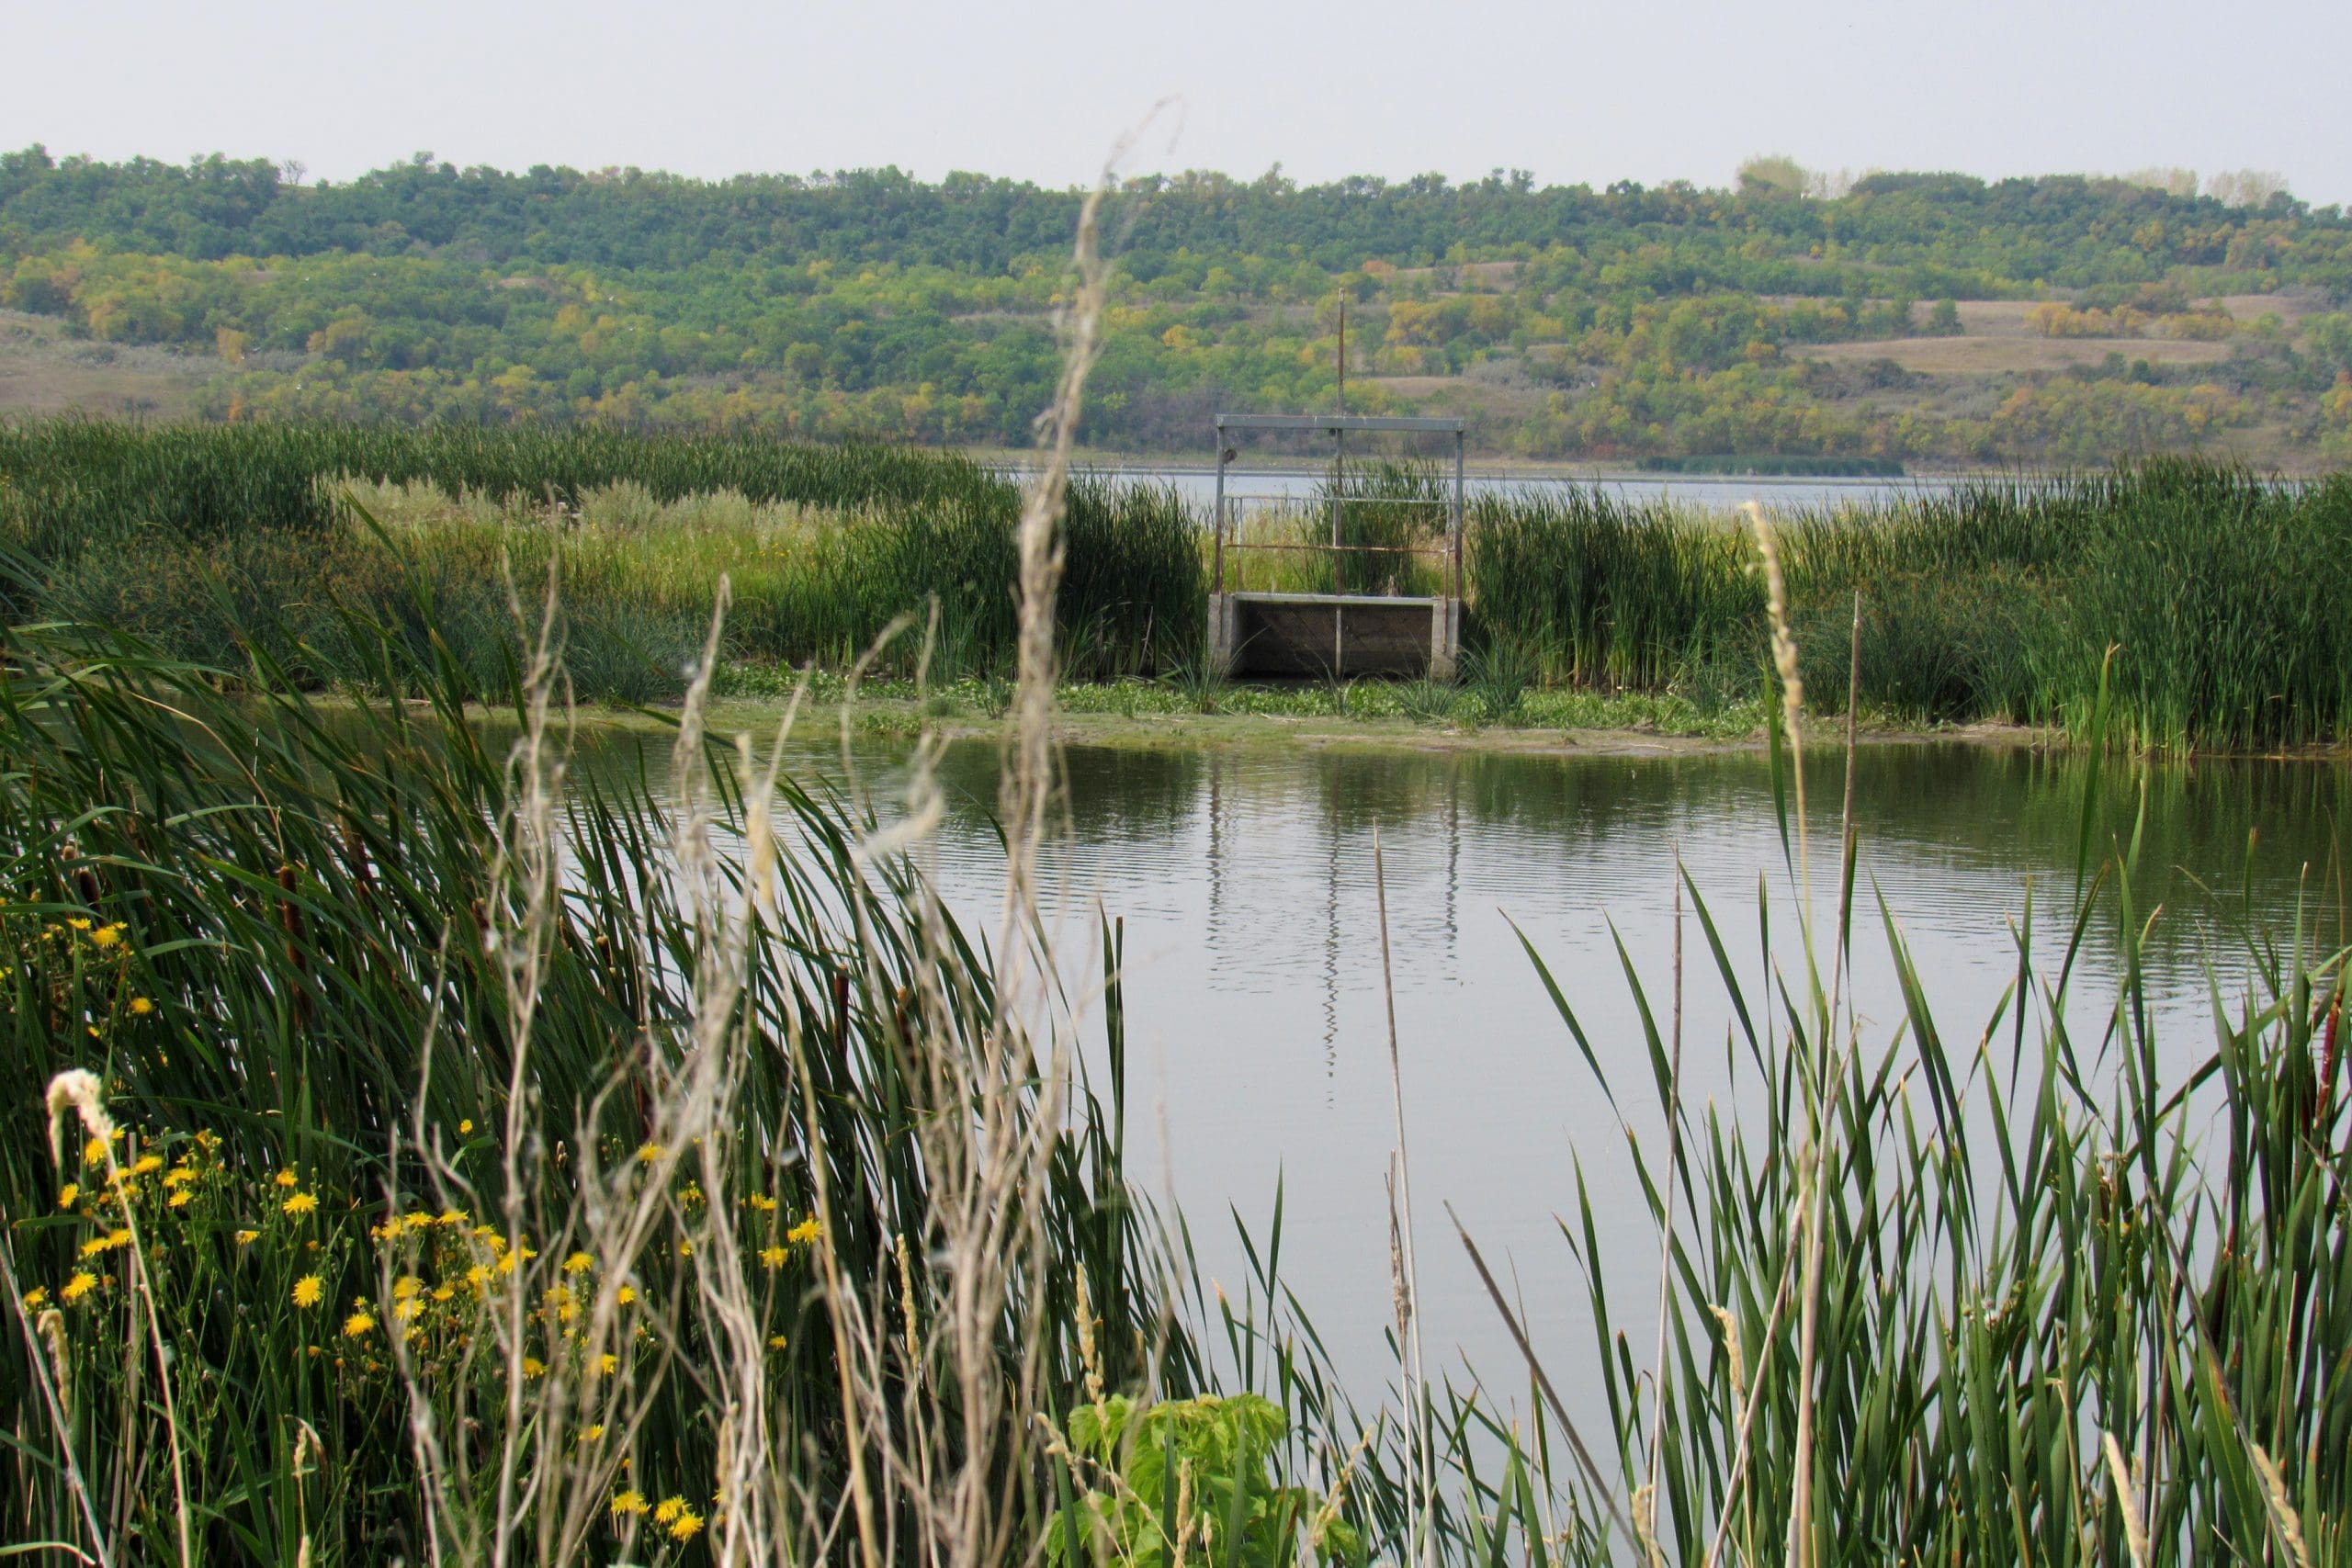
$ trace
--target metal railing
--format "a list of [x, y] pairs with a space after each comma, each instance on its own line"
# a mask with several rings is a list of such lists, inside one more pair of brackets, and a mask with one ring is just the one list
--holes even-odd
[[[1328, 553], [1334, 558], [1334, 587], [1339, 581], [1338, 563], [1350, 554], [1374, 555], [1442, 556], [1448, 564], [1449, 597], [1458, 602], [1462, 596], [1464, 502], [1465, 423], [1463, 419], [1396, 416], [1220, 414], [1215, 420], [1217, 456], [1214, 511], [1214, 592], [1226, 592], [1225, 555], [1227, 549]], [[1348, 496], [1345, 482], [1346, 435], [1351, 432], [1398, 432], [1453, 434], [1453, 457], [1447, 539], [1442, 546], [1384, 546], [1347, 544], [1343, 530], [1345, 508], [1373, 505], [1430, 506], [1430, 501], [1409, 497]], [[1227, 440], [1228, 431], [1287, 431], [1330, 434], [1333, 440], [1334, 480], [1329, 491], [1330, 542], [1228, 541], [1231, 501], [1250, 499], [1283, 500], [1280, 496], [1227, 495], [1227, 476], [1240, 454]]]

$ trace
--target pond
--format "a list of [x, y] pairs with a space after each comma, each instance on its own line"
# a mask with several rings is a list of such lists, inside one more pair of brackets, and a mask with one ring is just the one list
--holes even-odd
[[[1096, 906], [1124, 923], [1133, 1175], [1186, 1217], [1204, 1276], [1238, 1298], [1248, 1271], [1234, 1217], [1263, 1243], [1282, 1193], [1282, 1277], [1306, 1305], [1346, 1387], [1367, 1406], [1394, 1378], [1385, 1175], [1395, 1135], [1374, 866], [1376, 837], [1384, 867], [1430, 1364], [1524, 1390], [1524, 1373], [1445, 1216], [1449, 1204], [1524, 1298], [1534, 1338], [1572, 1402], [1599, 1397], [1589, 1287], [1557, 1222], [1578, 1215], [1577, 1169], [1589, 1185], [1601, 1260], [1621, 1320], [1638, 1325], [1656, 1280], [1656, 1232], [1626, 1155], [1627, 1133], [1654, 1143], [1664, 1129], [1626, 963], [1643, 978], [1662, 1029], [1669, 1014], [1678, 857], [1706, 903], [1753, 1006], [1765, 996], [1760, 926], [1769, 912], [1780, 964], [1794, 964], [1795, 906], [1766, 756], [1758, 752], [1552, 754], [1390, 750], [1069, 750], [1062, 826], [1045, 859], [1067, 983], [1083, 995], [1100, 983]], [[2086, 781], [2085, 762], [2018, 746], [1928, 741], [1864, 747], [1854, 787], [1860, 842], [1853, 991], [1867, 1045], [1883, 1047], [1905, 1017], [1878, 903], [1907, 941], [1943, 1036], [1966, 1055], [2015, 978], [2029, 889], [2036, 959], [2053, 964], [2066, 941]], [[2330, 933], [2340, 929], [2334, 845], [2348, 774], [2335, 763], [2235, 761], [2135, 765], [2108, 766], [2097, 813], [2103, 843], [2139, 833], [2138, 908], [2162, 908], [2146, 958], [2168, 1080], [2211, 1052], [2207, 964], [2233, 996], [2249, 984], [2234, 933], [2247, 922], [2290, 935], [2301, 898]], [[1002, 884], [992, 743], [951, 744], [938, 772], [950, 808], [926, 855], [949, 903], [977, 931], [992, 932]], [[1738, 1102], [1733, 1007], [1685, 898], [1686, 1099]], [[2094, 1054], [2115, 994], [2114, 922], [2092, 926], [2067, 1010], [2080, 1051]], [[1835, 899], [1840, 759], [1815, 757], [1810, 771], [1816, 902], [1826, 926]], [[1525, 936], [1576, 1010], [1616, 1095], [1603, 1093], [1521, 942]], [[887, 817], [904, 784], [896, 756], [858, 756], [858, 786]], [[1084, 1045], [1099, 1069], [1103, 1045], [1099, 1005], [1084, 1016]], [[1977, 1072], [2007, 1072], [2007, 1025]]]

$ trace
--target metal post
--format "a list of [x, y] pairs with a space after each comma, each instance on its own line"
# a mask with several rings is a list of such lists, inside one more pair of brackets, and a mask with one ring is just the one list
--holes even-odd
[[[1341, 556], [1343, 536], [1341, 515], [1344, 481], [1345, 428], [1334, 426], [1335, 448], [1331, 522], [1332, 571], [1331, 589], [1334, 593], [1344, 592]], [[1343, 419], [1346, 414], [1345, 389], [1346, 347], [1345, 293], [1341, 291], [1338, 299], [1337, 412]], [[1335, 658], [1337, 653], [1335, 629]]]
[[1336, 593], [1344, 591], [1340, 570], [1343, 533], [1341, 515], [1343, 503], [1345, 437], [1345, 429], [1335, 427], [1335, 457], [1332, 479], [1330, 522], [1333, 577], [1330, 591]]
[[1214, 521], [1214, 592], [1221, 595], [1225, 590], [1222, 566], [1226, 507], [1225, 499], [1225, 481], [1228, 450], [1224, 425], [1220, 418], [1216, 427], [1216, 461]]
[[1455, 432], [1455, 457], [1452, 525], [1453, 598], [1459, 603], [1463, 591], [1463, 555], [1464, 515], [1464, 431], [1458, 428]]

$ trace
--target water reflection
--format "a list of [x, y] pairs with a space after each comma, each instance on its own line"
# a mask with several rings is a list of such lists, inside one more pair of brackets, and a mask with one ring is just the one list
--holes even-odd
[[[1792, 953], [1794, 913], [1767, 761], [1760, 755], [1552, 755], [1332, 751], [1080, 750], [1069, 751], [1065, 819], [1044, 863], [1078, 948], [1091, 942], [1093, 902], [1126, 920], [1128, 1025], [1139, 1116], [1167, 1128], [1163, 1167], [1210, 1274], [1236, 1282], [1242, 1264], [1223, 1222], [1228, 1205], [1260, 1226], [1284, 1190], [1284, 1269], [1362, 1397], [1390, 1376], [1385, 1165], [1393, 1134], [1372, 862], [1375, 833], [1385, 862], [1398, 1018], [1420, 1213], [1427, 1333], [1511, 1383], [1510, 1351], [1467, 1267], [1426, 1221], [1450, 1201], [1495, 1255], [1512, 1258], [1539, 1337], [1563, 1358], [1563, 1382], [1591, 1389], [1589, 1297], [1554, 1218], [1575, 1208], [1578, 1171], [1595, 1191], [1604, 1267], [1649, 1272], [1656, 1245], [1625, 1156], [1625, 1133], [1658, 1137], [1639, 1021], [1618, 953], [1664, 997], [1677, 855], [1711, 908], [1734, 969], [1756, 1003], [1770, 992], [1761, 952], [1766, 919]], [[2056, 957], [2072, 900], [2086, 773], [2083, 761], [2019, 748], [1928, 744], [1873, 746], [1860, 755], [1855, 789], [1861, 843], [1854, 992], [1869, 1040], [1883, 1044], [1905, 1017], [1878, 908], [1905, 933], [1946, 1037], [1975, 1037], [2016, 977], [2029, 888], [2037, 957]], [[2289, 931], [2303, 901], [2340, 930], [2334, 843], [2348, 778], [2336, 764], [2233, 761], [2109, 769], [2093, 819], [2102, 844], [2140, 838], [2139, 908], [2165, 908], [2146, 957], [2165, 1059], [2176, 1073], [2211, 1051], [2201, 964], [2219, 957], [2231, 985], [2229, 930], [2248, 924]], [[951, 807], [932, 852], [935, 876], [957, 912], [990, 930], [1001, 887], [993, 745], [951, 746], [940, 770]], [[1733, 1009], [1691, 926], [1688, 1096], [1738, 1104]], [[2110, 922], [2091, 928], [2068, 1013], [2085, 1056], [2096, 1055], [2116, 968]], [[1546, 961], [1618, 1087], [1624, 1120], [1597, 1088], [1521, 947], [1521, 933]], [[1835, 883], [1838, 769], [1815, 761], [1811, 821], [1825, 919]], [[895, 785], [889, 758], [873, 758], [865, 782], [887, 816]], [[1065, 973], [1082, 980], [1097, 960], [1067, 953]]]

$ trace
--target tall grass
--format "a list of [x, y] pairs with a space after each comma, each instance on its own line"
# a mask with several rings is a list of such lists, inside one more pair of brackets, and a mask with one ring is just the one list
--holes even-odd
[[[959, 931], [904, 854], [926, 817], [894, 833], [700, 736], [700, 681], [682, 713], [673, 796], [567, 776], [558, 662], [528, 634], [494, 729], [448, 639], [349, 618], [346, 639], [376, 649], [379, 687], [424, 698], [321, 710], [256, 636], [242, 691], [119, 634], [17, 626], [0, 639], [0, 818], [9, 1048], [0, 1066], [0, 1416], [15, 1438], [0, 1497], [10, 1536], [124, 1562], [173, 1557], [182, 1525], [206, 1560], [680, 1561], [704, 1550], [793, 1561], [1007, 1561], [1058, 1539], [1064, 1560], [1250, 1562], [1397, 1560], [1425, 1538], [1446, 1561], [1624, 1562], [1644, 1534], [1679, 1561], [2345, 1562], [2352, 1551], [2342, 955], [2306, 928], [2248, 940], [2238, 996], [2216, 974], [2211, 1049], [2177, 1074], [2142, 987], [2132, 846], [2106, 857], [2083, 821], [2080, 886], [2051, 933], [2028, 902], [2013, 986], [1978, 1019], [1937, 1019], [1892, 916], [1875, 918], [1905, 987], [1903, 1019], [1861, 1021], [1842, 981], [1868, 890], [1842, 843], [1835, 919], [1767, 942], [1760, 978], [1724, 946], [1693, 882], [1694, 944], [1734, 1005], [1737, 1111], [1681, 1094], [1671, 998], [1640, 997], [1641, 1039], [1593, 1042], [1568, 1002], [1582, 978], [1540, 972], [1567, 1036], [1627, 1113], [1645, 1065], [1668, 1140], [1634, 1137], [1635, 1191], [1664, 1228], [1662, 1365], [1636, 1363], [1654, 1325], [1617, 1316], [1594, 1213], [1624, 1195], [1578, 1186], [1566, 1236], [1587, 1268], [1606, 1409], [1537, 1406], [1514, 1428], [1487, 1384], [1386, 1419], [1332, 1387], [1279, 1279], [1279, 1221], [1238, 1299], [1181, 1309], [1182, 1271], [1125, 1177], [1125, 989], [1105, 932], [1106, 1105], [1030, 1027], [1071, 994], [1035, 949], [1006, 985], [1008, 945]], [[87, 1067], [125, 1135], [84, 1126], [54, 1155], [41, 1098], [59, 1071]], [[2098, 923], [2111, 925], [2122, 980], [2093, 1034], [2075, 1032], [2076, 955]], [[1193, 1402], [1205, 1388], [1272, 1394], [1268, 1408]], [[1036, 639], [1028, 684], [1050, 691], [1049, 637]], [[1135, 1415], [1170, 1461], [1116, 1438]], [[2089, 791], [2108, 702], [2094, 700]]]
[[[675, 697], [725, 571], [738, 579], [729, 654], [748, 660], [847, 665], [898, 617], [939, 604], [938, 660], [945, 674], [1009, 670], [1017, 619], [1014, 486], [964, 458], [905, 450], [623, 435], [613, 432], [406, 431], [315, 427], [145, 428], [70, 419], [0, 427], [0, 542], [41, 563], [15, 608], [131, 627], [183, 658], [229, 660], [243, 630], [282, 620], [303, 643], [301, 679], [350, 680], [366, 651], [342, 647], [338, 603], [379, 619], [404, 615], [412, 568], [426, 577], [441, 628], [482, 679], [515, 657], [501, 562], [534, 581], [549, 555], [565, 558], [572, 677], [593, 695]], [[1161, 669], [1196, 645], [1204, 590], [1192, 520], [1170, 492], [1078, 478], [1057, 526], [1065, 561], [1058, 626], [1069, 664], [1080, 675], [1105, 676]], [[379, 547], [372, 501], [401, 513], [420, 547], [404, 564]]]
[[[2247, 934], [2237, 996], [2211, 971], [2212, 1042], [2183, 1072], [2179, 1042], [2158, 1043], [2139, 954], [2154, 917], [2132, 900], [2137, 840], [2104, 852], [2084, 809], [2075, 891], [2052, 932], [2039, 931], [2030, 894], [2018, 926], [2015, 977], [1981, 1019], [1939, 1020], [1927, 1005], [1915, 958], [1890, 910], [1858, 882], [1849, 731], [1848, 791], [1834, 911], [1815, 919], [1799, 750], [1775, 753], [1798, 930], [1777, 943], [1768, 898], [1761, 974], [1750, 984], [1687, 873], [1698, 929], [1733, 1012], [1731, 1103], [1692, 1108], [1681, 1094], [1680, 908], [1670, 994], [1659, 998], [1625, 964], [1644, 1029], [1636, 1049], [1665, 1137], [1627, 1134], [1637, 1189], [1662, 1233], [1657, 1358], [1636, 1364], [1640, 1330], [1614, 1309], [1595, 1212], [1621, 1199], [1577, 1175], [1577, 1203], [1562, 1231], [1586, 1273], [1605, 1412], [1549, 1411], [1584, 1463], [1535, 1466], [1564, 1496], [1571, 1523], [1555, 1536], [1534, 1495], [1497, 1492], [1497, 1544], [1538, 1560], [1838, 1562], [2021, 1561], [2144, 1565], [2223, 1560], [2308, 1564], [2352, 1562], [2352, 1384], [2343, 1352], [2352, 1305], [2341, 1024], [2346, 953], [2300, 916], [2287, 933]], [[1847, 984], [1857, 913], [1893, 954], [1905, 1012], [1876, 1026], [1859, 1016]], [[2111, 921], [2121, 980], [2091, 1032], [2076, 1033], [2070, 1007], [2086, 936]], [[1631, 1086], [1609, 1067], [1531, 944], [1562, 1024], [1612, 1102], [1632, 1115]], [[2104, 687], [2094, 703], [2086, 798], [2098, 799]], [[1528, 1345], [1529, 1368], [1548, 1396], [1540, 1351]]]
[[[2180, 750], [2339, 743], [2352, 733], [2352, 642], [2335, 608], [2352, 590], [2352, 476], [2292, 489], [2200, 460], [2160, 460], [2099, 476], [2020, 483], [1994, 481], [1799, 515], [1780, 527], [1794, 624], [1815, 709], [1838, 712], [1847, 705], [1849, 629], [1856, 593], [1863, 599], [1859, 699], [1864, 706], [1913, 721], [2000, 719], [2084, 732], [2113, 648], [2109, 733], [2133, 745]], [[1485, 637], [1519, 642], [1553, 661], [1555, 679], [1645, 687], [1724, 680], [1724, 671], [1761, 671], [1764, 604], [1735, 530], [1716, 519], [1666, 506], [1576, 491], [1481, 496], [1473, 510], [1469, 560], [1474, 627]]]
[[[200, 430], [65, 421], [0, 426], [0, 540], [42, 564], [11, 591], [16, 612], [124, 624], [181, 656], [223, 661], [268, 609], [302, 633], [277, 653], [310, 682], [349, 681], [364, 652], [341, 646], [336, 604], [398, 620], [413, 576], [427, 582], [438, 626], [482, 680], [514, 660], [501, 563], [534, 581], [549, 557], [563, 559], [572, 677], [587, 694], [635, 700], [678, 695], [724, 571], [736, 584], [727, 654], [744, 662], [846, 667], [900, 615], [937, 614], [933, 669], [945, 677], [1008, 675], [1014, 661], [1018, 494], [1010, 482], [949, 455], [616, 433], [249, 427]], [[1781, 519], [1792, 625], [1819, 713], [1846, 707], [1852, 601], [1862, 597], [1860, 705], [1900, 722], [2003, 720], [2081, 733], [2112, 647], [2110, 736], [2139, 747], [2241, 750], [2339, 743], [2352, 731], [2352, 637], [2338, 609], [2352, 590], [2352, 476], [2290, 488], [2199, 458], [2049, 480], [1978, 482]], [[1713, 711], [1756, 698], [1764, 669], [1763, 601], [1735, 528], [1709, 513], [1577, 486], [1479, 493], [1465, 520], [1466, 642], [1500, 648], [1546, 686], [1670, 693]], [[1168, 672], [1197, 659], [1212, 542], [1203, 520], [1174, 490], [1075, 478], [1058, 533], [1064, 562], [1056, 620], [1061, 668], [1080, 680]], [[1230, 588], [1422, 594], [1444, 589], [1447, 484], [1423, 466], [1365, 463], [1309, 498], [1250, 516], [1224, 562]], [[413, 547], [403, 565], [381, 548], [373, 525], [400, 524]], [[1343, 488], [1341, 548], [1329, 549], [1333, 483]], [[911, 639], [883, 658], [903, 674], [915, 654]]]
[[[749, 792], [731, 757], [687, 739], [684, 784], [752, 843], [771, 830], [779, 852], [761, 865], [711, 862], [707, 887], [673, 850], [682, 810], [634, 787], [563, 781], [548, 680], [519, 672], [506, 697], [535, 750], [510, 754], [468, 705], [483, 694], [447, 655], [384, 672], [386, 684], [427, 699], [320, 712], [283, 678], [230, 698], [209, 674], [115, 636], [14, 629], [0, 641], [7, 1036], [0, 1074], [0, 1201], [13, 1288], [0, 1395], [13, 1442], [0, 1499], [7, 1540], [76, 1542], [131, 1561], [170, 1558], [177, 1501], [160, 1456], [169, 1430], [186, 1440], [198, 1555], [214, 1561], [477, 1560], [466, 1532], [511, 1520], [552, 1560], [680, 1545], [626, 1500], [679, 1495], [713, 1529], [752, 1507], [736, 1472], [775, 1483], [765, 1517], [799, 1560], [829, 1556], [860, 1452], [883, 1467], [919, 1396], [933, 1428], [959, 1407], [958, 1360], [933, 1340], [876, 1358], [829, 1331], [829, 1301], [870, 1291], [895, 1330], [951, 1322], [958, 1281], [929, 1246], [947, 1177], [927, 1126], [967, 1111], [939, 1063], [1002, 1061], [989, 1124], [1027, 1132], [1040, 1247], [978, 1331], [1038, 1409], [1067, 1408], [1083, 1383], [1074, 1309], [1085, 1275], [1097, 1376], [1181, 1395], [1197, 1376], [1188, 1338], [1169, 1327], [1159, 1240], [1125, 1180], [1115, 992], [1110, 1103], [1039, 1077], [1039, 1043], [999, 1013], [991, 967], [868, 821], [783, 779]], [[130, 1135], [53, 1168], [40, 1111], [51, 1076], [95, 1067]], [[106, 1238], [130, 1224], [154, 1278], [165, 1366], [125, 1351], [127, 1253]], [[1015, 1428], [989, 1464], [1011, 1520], [1050, 1508]], [[920, 1488], [879, 1485], [875, 1539], [929, 1540]], [[493, 1501], [503, 1449], [534, 1482], [524, 1500]], [[765, 1457], [745, 1460], [745, 1399], [759, 1400]], [[176, 1424], [153, 1402], [159, 1374], [181, 1394]], [[997, 1405], [973, 1418], [1023, 1427], [1028, 1408]], [[387, 666], [415, 657], [389, 635], [376, 644]]]

